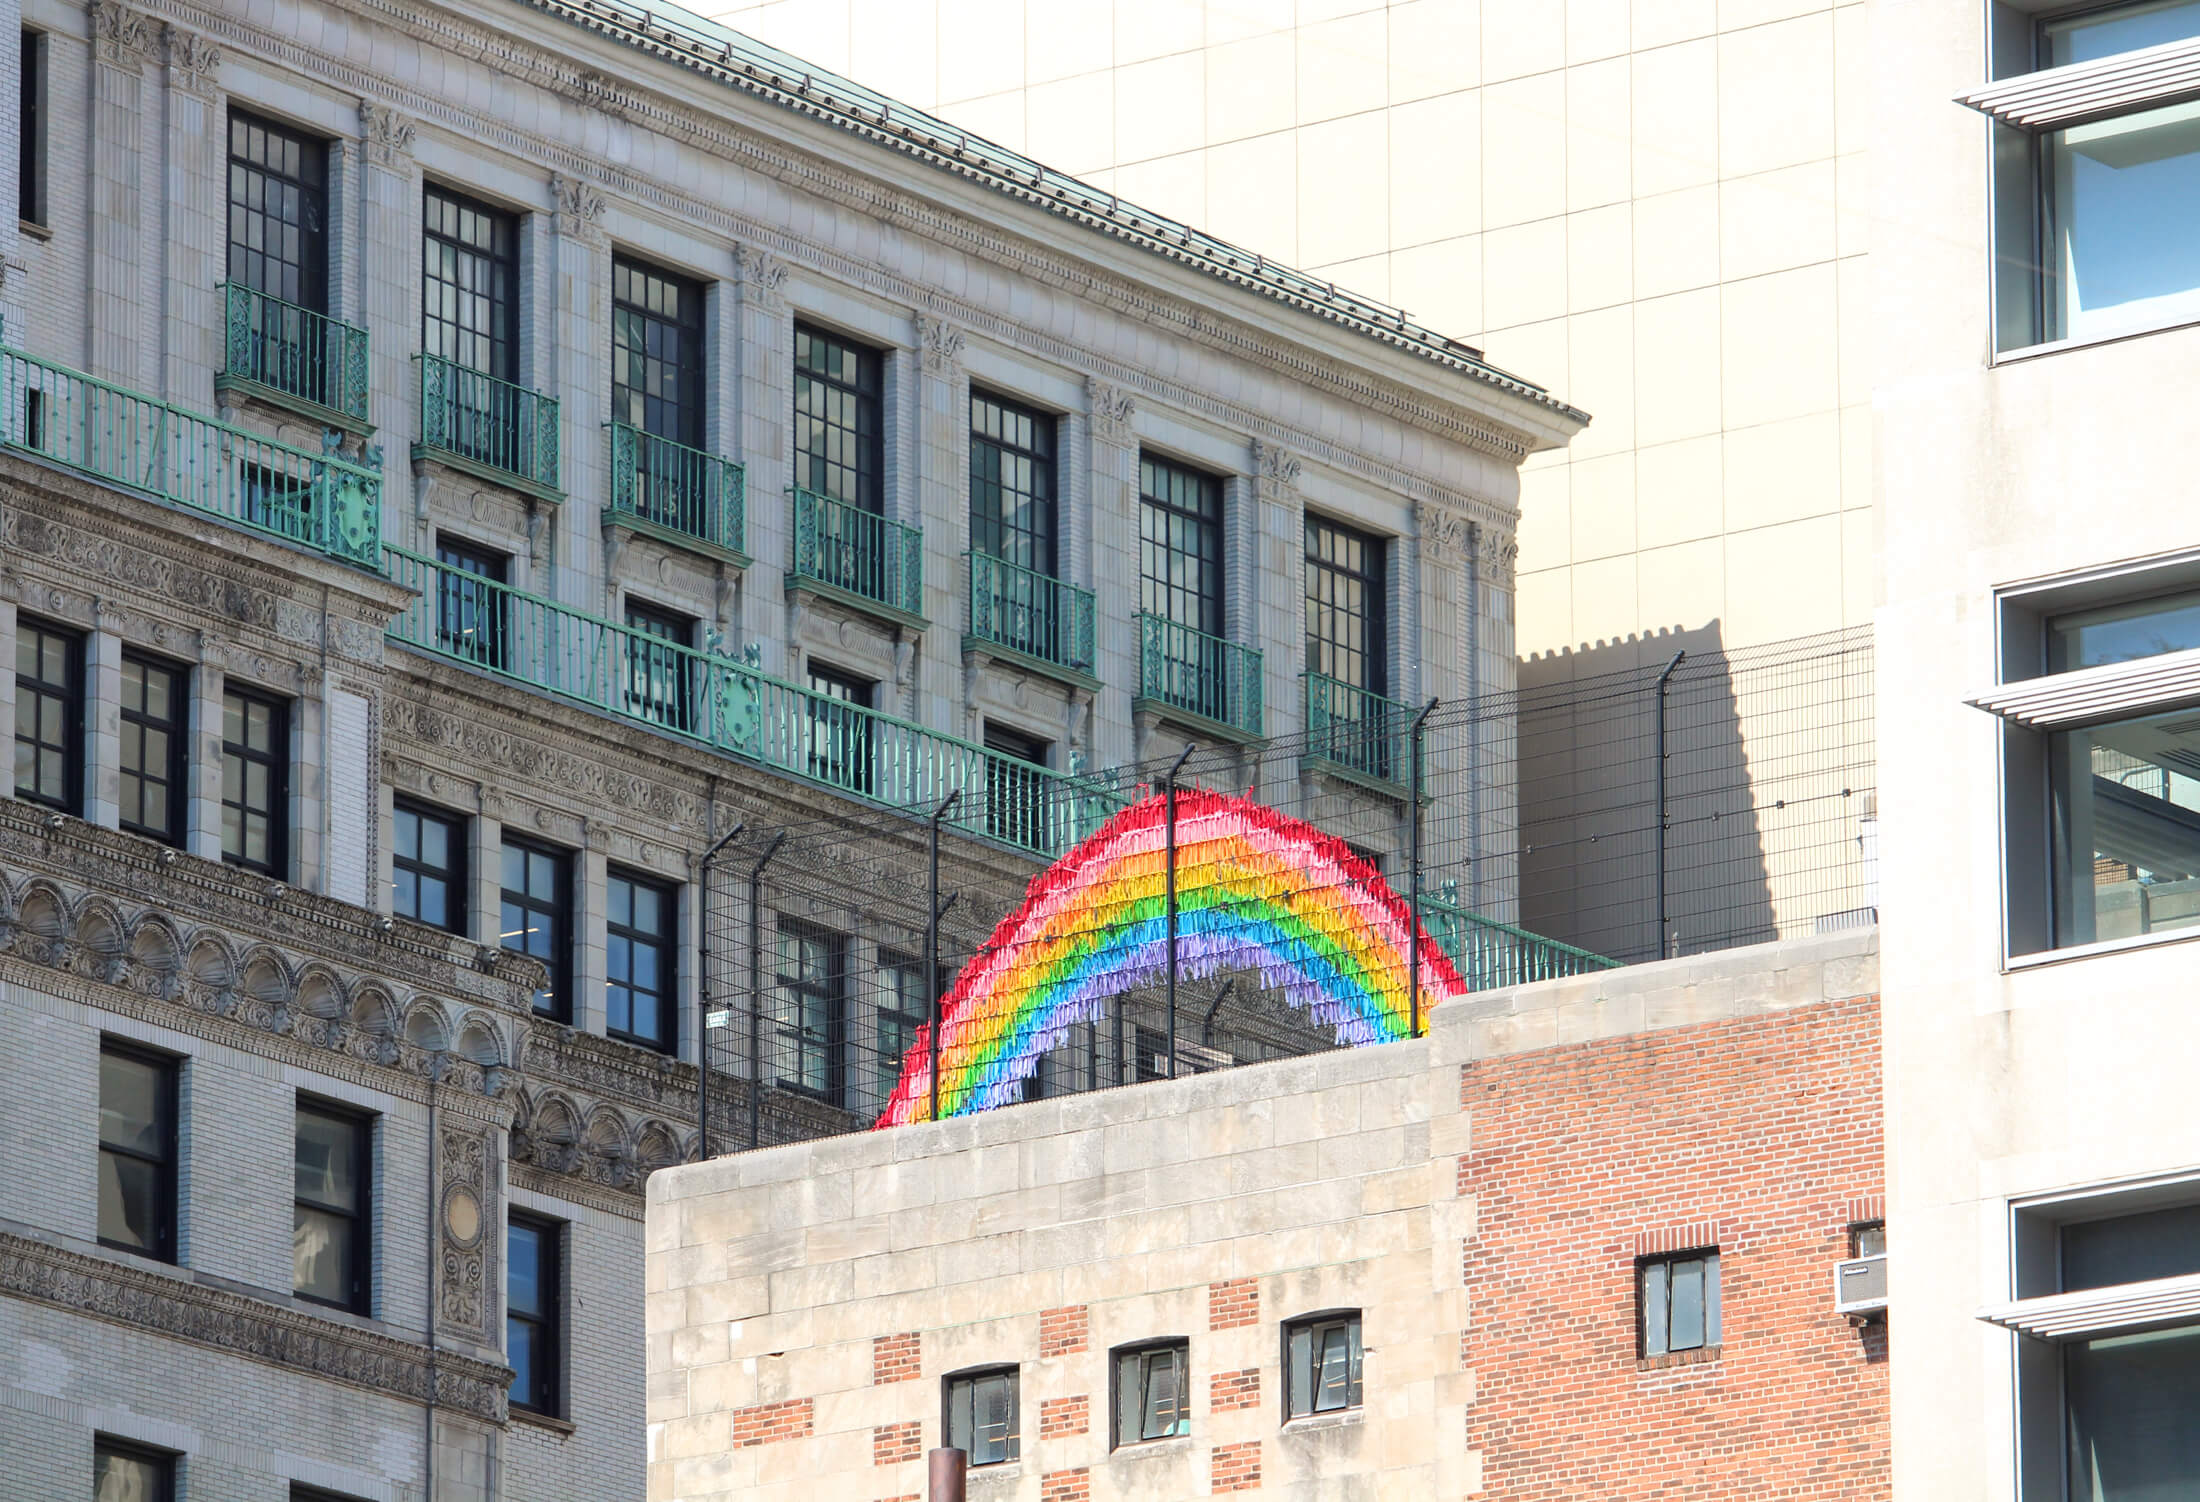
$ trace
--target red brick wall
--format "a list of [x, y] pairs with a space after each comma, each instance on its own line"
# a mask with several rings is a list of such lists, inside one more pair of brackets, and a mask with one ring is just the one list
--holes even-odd
[[813, 1430], [813, 1399], [802, 1398], [734, 1410], [731, 1419], [733, 1444], [737, 1447], [748, 1447], [810, 1437]]
[[1219, 1331], [1258, 1323], [1260, 1318], [1259, 1293], [1259, 1280], [1253, 1276], [1211, 1283], [1209, 1287], [1209, 1331]]
[[1043, 1400], [1040, 1406], [1040, 1435], [1041, 1439], [1086, 1433], [1089, 1426], [1089, 1398], [1087, 1394]]
[[1213, 1373], [1210, 1380], [1210, 1409], [1217, 1412], [1234, 1410], [1257, 1406], [1260, 1402], [1260, 1368], [1248, 1368], [1242, 1370]]
[[1040, 1496], [1042, 1502], [1088, 1502], [1090, 1495], [1089, 1468], [1080, 1467], [1072, 1470], [1043, 1475]]
[[921, 1454], [920, 1424], [915, 1421], [874, 1427], [874, 1465], [881, 1466], [895, 1464], [919, 1458]]
[[918, 1333], [910, 1332], [876, 1336], [873, 1341], [874, 1385], [918, 1378], [921, 1372], [921, 1342]]
[[[1485, 1495], [1494, 1502], [1607, 1497], [1682, 1499], [1876, 1499], [1889, 1495], [1884, 1326], [1857, 1327], [1831, 1309], [1833, 1263], [1848, 1254], [1847, 1224], [1870, 1213], [1883, 1192], [1877, 997], [1861, 998], [1480, 1062], [1462, 1069], [1461, 1102], [1471, 1114], [1472, 1152], [1459, 1163], [1461, 1190], [1477, 1197], [1477, 1230], [1462, 1252], [1470, 1322], [1461, 1355], [1476, 1376], [1468, 1442], [1483, 1454]], [[1638, 1361], [1636, 1257], [1714, 1240], [1721, 1256], [1722, 1345], [1715, 1357]]]
[[1089, 1324], [1089, 1305], [1059, 1307], [1042, 1311], [1040, 1318], [1040, 1356], [1044, 1358], [1081, 1352], [1087, 1348]]
[[1261, 1441], [1254, 1440], [1214, 1448], [1210, 1455], [1211, 1492], [1218, 1493], [1258, 1489], [1262, 1480]]

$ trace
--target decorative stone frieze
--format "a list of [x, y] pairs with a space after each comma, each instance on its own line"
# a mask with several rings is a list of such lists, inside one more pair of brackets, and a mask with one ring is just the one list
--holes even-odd
[[1131, 425], [1137, 406], [1132, 395], [1121, 388], [1095, 378], [1088, 378], [1086, 385], [1091, 430], [1094, 441], [1126, 446], [1136, 441]]
[[405, 172], [412, 170], [416, 125], [394, 110], [363, 98], [358, 104], [363, 140], [368, 161], [377, 166]]
[[164, 28], [169, 76], [172, 86], [182, 91], [207, 99], [217, 98], [219, 93], [218, 74], [222, 60], [222, 50], [210, 39], [196, 32], [170, 24]]
[[0, 1231], [0, 1294], [27, 1300], [416, 1403], [430, 1402], [488, 1422], [505, 1423], [511, 1371], [503, 1366], [428, 1347], [171, 1274], [83, 1254]]
[[109, 0], [95, 0], [90, 11], [90, 26], [94, 56], [99, 62], [130, 71], [141, 71], [154, 53], [156, 35], [153, 22], [145, 13]]

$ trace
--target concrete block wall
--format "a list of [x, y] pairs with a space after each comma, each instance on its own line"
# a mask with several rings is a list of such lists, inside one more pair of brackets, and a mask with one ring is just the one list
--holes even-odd
[[[1883, 1351], [1829, 1312], [1837, 1234], [1878, 1204], [1875, 936], [1865, 931], [1520, 988], [1440, 1007], [1430, 1037], [762, 1152], [662, 1172], [650, 1181], [648, 1307], [650, 1502], [746, 1497], [861, 1502], [922, 1492], [922, 1452], [942, 1442], [942, 1379], [972, 1366], [1019, 1367], [1020, 1457], [972, 1474], [973, 1498], [1445, 1497], [1474, 1494], [1576, 1412], [1585, 1382], [1626, 1389], [1625, 1421], [1600, 1437], [1644, 1475], [1692, 1471], [1723, 1496], [1722, 1463], [1752, 1496], [1883, 1495], [1868, 1438], [1886, 1423]], [[1631, 1251], [1584, 1284], [1577, 1263], [1665, 1222], [1710, 1223], [1732, 1270], [1730, 1349], [1686, 1380], [1636, 1369]], [[1363, 1312], [1365, 1403], [1346, 1413], [1285, 1421], [1282, 1325], [1296, 1316], [1340, 1308]], [[1111, 1451], [1110, 1350], [1164, 1337], [1189, 1342], [1191, 1434]], [[1796, 1447], [1784, 1468], [1760, 1463], [1765, 1447], [1697, 1445], [1743, 1418]], [[1770, 1159], [1781, 1173], [1767, 1186], [1746, 1170]]]

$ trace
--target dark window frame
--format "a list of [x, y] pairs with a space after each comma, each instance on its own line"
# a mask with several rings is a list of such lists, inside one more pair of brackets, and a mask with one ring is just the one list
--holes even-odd
[[[191, 697], [192, 675], [191, 667], [127, 648], [121, 654], [123, 674], [119, 712], [120, 811], [117, 819], [122, 830], [180, 848], [186, 841], [190, 797], [189, 772], [193, 702]], [[169, 679], [170, 718], [162, 720], [130, 704], [128, 674], [134, 666], [144, 675], [163, 674]], [[136, 808], [142, 813], [145, 784], [158, 782], [167, 794], [168, 821], [161, 827], [130, 816], [132, 779], [138, 782]], [[159, 777], [150, 776], [144, 766], [131, 768], [131, 746], [135, 744], [142, 762], [144, 737], [152, 731], [169, 736], [168, 755]]]
[[[392, 911], [396, 915], [453, 933], [467, 933], [471, 905], [469, 879], [469, 843], [472, 827], [469, 817], [415, 798], [395, 796], [392, 807]], [[449, 861], [446, 867], [436, 868], [419, 857], [403, 855], [396, 825], [402, 817], [444, 825]], [[422, 918], [418, 911], [401, 911], [396, 894], [396, 872], [407, 872], [415, 876], [417, 894], [419, 878], [426, 877], [443, 882], [447, 890], [446, 913], [442, 921]]]
[[[225, 196], [225, 275], [229, 281], [319, 314], [328, 312], [328, 141], [284, 121], [232, 106], [226, 119]], [[295, 234], [295, 247], [270, 247], [270, 239]], [[239, 232], [257, 220], [259, 245]], [[290, 213], [280, 211], [269, 202], [279, 191]], [[294, 164], [278, 159], [283, 152], [295, 152]]]
[[[36, 780], [27, 791], [19, 779], [14, 785], [14, 797], [73, 815], [81, 815], [85, 783], [86, 639], [83, 632], [38, 618], [20, 616], [17, 625], [15, 693], [17, 755], [27, 743], [33, 748], [34, 763], [41, 764], [48, 753], [60, 756], [63, 788], [59, 793], [45, 792]], [[39, 677], [28, 677], [21, 668], [23, 644], [30, 633], [42, 643], [50, 638], [63, 644], [65, 681], [57, 683], [44, 677], [45, 647], [38, 648]], [[41, 707], [50, 702], [60, 705], [60, 742], [47, 740], [44, 713], [34, 715], [33, 739], [26, 743], [22, 731], [26, 683], [34, 691]]]
[[[875, 710], [878, 681], [828, 666], [813, 663], [807, 667], [807, 763], [811, 777], [865, 795], [875, 787], [875, 760], [869, 715], [833, 710], [831, 704], [844, 703], [861, 710]], [[835, 770], [843, 766], [853, 768], [844, 777]]]
[[[1139, 611], [1219, 639], [1225, 637], [1227, 588], [1224, 523], [1225, 497], [1222, 477], [1149, 451], [1140, 451]], [[1157, 574], [1154, 563], [1166, 559], [1171, 566]], [[1174, 566], [1179, 559], [1189, 565], [1185, 571]], [[1188, 571], [1188, 580], [1176, 576]]]
[[19, 120], [19, 220], [45, 228], [48, 220], [48, 160], [49, 72], [45, 33], [25, 26], [21, 31]]
[[[1025, 770], [1022, 765], [1005, 764], [988, 757], [985, 767], [985, 827], [987, 835], [1031, 848], [1047, 848], [1049, 779], [1039, 773]], [[986, 719], [981, 726], [981, 745], [989, 752], [1032, 767], [1047, 768], [1054, 743], [1007, 725]]]
[[[701, 706], [697, 703], [694, 661], [687, 652], [695, 650], [702, 623], [698, 618], [629, 595], [623, 605], [623, 623], [633, 634], [625, 638], [627, 679], [624, 688], [629, 712], [649, 722], [685, 733], [698, 732]], [[654, 640], [668, 643], [667, 650], [653, 647]]]
[[438, 533], [435, 542], [436, 570], [435, 631], [438, 650], [495, 672], [506, 667], [510, 639], [508, 598], [501, 586], [509, 587], [512, 555], [462, 537]]
[[[500, 934], [508, 936], [511, 930], [501, 922], [501, 907], [516, 904], [532, 914], [546, 914], [555, 922], [555, 953], [548, 964], [551, 1005], [545, 1007], [539, 994], [535, 1001], [534, 1014], [570, 1024], [574, 1017], [572, 1005], [573, 950], [576, 939], [577, 902], [574, 894], [579, 869], [572, 850], [507, 832], [500, 855], [500, 864], [506, 851], [518, 849], [530, 857], [550, 860], [557, 874], [557, 892], [553, 898], [536, 898], [530, 891], [514, 889], [505, 884], [500, 867]], [[530, 953], [511, 945], [506, 938], [503, 946], [518, 953]]]
[[[612, 420], [693, 449], [702, 450], [706, 425], [708, 370], [704, 282], [624, 252], [615, 252], [612, 265]], [[638, 387], [629, 382], [638, 361], [642, 365], [643, 383]], [[669, 296], [676, 310], [668, 315], [660, 305]], [[639, 348], [631, 341], [634, 332], [642, 335]]]
[[[518, 384], [520, 286], [520, 214], [430, 180], [423, 186], [422, 257], [423, 298], [420, 348], [426, 353], [501, 381]], [[444, 288], [449, 288], [449, 311], [438, 310], [437, 299]], [[486, 276], [486, 287], [468, 286], [468, 278]], [[441, 265], [434, 259], [439, 248], [448, 254]]]
[[[1372, 694], [1387, 697], [1389, 691], [1388, 538], [1307, 511], [1304, 518], [1306, 592], [1305, 596], [1306, 669]], [[1360, 641], [1341, 640], [1335, 629], [1340, 622], [1358, 624]], [[1358, 564], [1331, 555], [1358, 553]], [[1317, 585], [1330, 586], [1325, 597], [1317, 600]], [[1362, 593], [1358, 602], [1348, 598], [1355, 588]]]
[[[222, 741], [223, 775], [223, 862], [284, 880], [289, 873], [290, 821], [291, 701], [250, 687], [224, 682]], [[264, 752], [228, 738], [229, 703], [232, 699], [268, 710], [271, 747]], [[257, 814], [267, 820], [267, 859], [259, 862], [230, 847], [227, 814], [233, 808], [242, 819]], [[263, 811], [252, 808], [245, 793], [233, 801], [229, 795], [229, 766], [233, 758], [242, 765], [258, 764], [267, 768], [268, 807]]]
[[374, 1290], [373, 1260], [375, 1189], [373, 1168], [376, 1115], [348, 1104], [299, 1091], [294, 1100], [294, 1117], [309, 1115], [346, 1124], [355, 1132], [353, 1169], [357, 1206], [349, 1211], [298, 1196], [294, 1185], [293, 1207], [349, 1220], [353, 1275], [351, 1295], [347, 1301], [328, 1300], [293, 1287], [293, 1296], [306, 1302], [371, 1315]]
[[[985, 1466], [1016, 1463], [1020, 1459], [1021, 1421], [1020, 1368], [1017, 1364], [997, 1364], [954, 1371], [941, 1377], [941, 1433], [947, 1445], [963, 1449], [968, 1456], [970, 1469], [975, 1470]], [[982, 1460], [977, 1445], [975, 1405], [979, 1385], [1004, 1378], [1007, 1382], [1008, 1402], [1008, 1426], [1001, 1445], [1005, 1452]], [[958, 1428], [957, 1398], [967, 1396], [968, 1416]]]
[[[1666, 1356], [1719, 1352], [1723, 1343], [1723, 1289], [1720, 1248], [1707, 1245], [1636, 1258], [1634, 1273], [1638, 1358], [1647, 1360]], [[1673, 1283], [1678, 1268], [1699, 1263], [1699, 1316], [1695, 1344], [1675, 1345]], [[1663, 1329], [1653, 1333], [1654, 1323], [1662, 1323]]]
[[[885, 358], [882, 350], [800, 319], [794, 323], [793, 424], [794, 485], [844, 503], [873, 515], [885, 515]], [[809, 439], [812, 426], [825, 446], [813, 450]], [[837, 455], [828, 434], [842, 436]]]
[[[180, 1151], [181, 1057], [105, 1034], [100, 1039], [100, 1056], [115, 1055], [159, 1071], [160, 1156], [151, 1156], [124, 1146], [108, 1144], [102, 1127], [96, 1149], [103, 1158], [110, 1152], [155, 1166], [157, 1173], [159, 1231], [156, 1249], [148, 1250], [98, 1233], [100, 1245], [173, 1264], [179, 1260], [180, 1222]], [[104, 1089], [100, 1109], [104, 1112]]]
[[[916, 1029], [929, 1024], [929, 1001], [924, 997], [926, 966], [922, 956], [882, 947], [876, 952], [873, 970], [873, 1049], [876, 1066], [876, 1099], [881, 1108], [898, 1084], [904, 1058], [916, 1040]], [[898, 1036], [898, 1046], [888, 1046], [887, 1037], [889, 1025]], [[913, 998], [920, 1011], [907, 1010], [900, 1004]], [[892, 973], [906, 978], [900, 982], [888, 982], [885, 978]], [[942, 982], [948, 979], [943, 967]]]
[[[1056, 416], [974, 385], [969, 394], [970, 457], [969, 498], [971, 545], [975, 551], [1048, 577], [1057, 577], [1059, 546], [1058, 432]], [[1014, 526], [1003, 501], [1014, 495], [1027, 503], [1027, 514], [1041, 525]], [[1016, 460], [1029, 465], [1030, 488], [1017, 490], [1008, 471]], [[981, 505], [981, 495], [991, 500], [991, 506]]]
[[[1364, 1406], [1364, 1312], [1359, 1309], [1331, 1309], [1303, 1315], [1284, 1322], [1280, 1330], [1281, 1340], [1282, 1404], [1284, 1422], [1362, 1410]], [[1321, 1360], [1327, 1344], [1315, 1344], [1331, 1330], [1343, 1330], [1347, 1348], [1346, 1394], [1344, 1402], [1323, 1406], [1320, 1393]], [[1292, 1345], [1302, 1332], [1307, 1336], [1309, 1364], [1302, 1380]], [[1304, 1386], [1306, 1407], [1300, 1407], [1300, 1388]]]
[[[1151, 1339], [1116, 1347], [1109, 1352], [1110, 1404], [1109, 1449], [1120, 1450], [1190, 1435], [1191, 1387], [1188, 1337]], [[1176, 1415], [1166, 1433], [1146, 1434], [1151, 1376], [1150, 1359], [1166, 1353], [1176, 1358], [1178, 1385], [1175, 1401]], [[1126, 1365], [1137, 1362], [1135, 1391], [1126, 1384]]]
[[350, 1494], [339, 1493], [300, 1482], [293, 1482], [290, 1486], [287, 1502], [364, 1502]]
[[[783, 914], [776, 914], [772, 955], [775, 1027], [781, 1039], [772, 1049], [774, 1086], [840, 1107], [847, 1099], [848, 970], [853, 939], [848, 934]], [[826, 952], [823, 979], [803, 973], [790, 974], [783, 960], [785, 939], [824, 945]], [[791, 1049], [795, 1064], [795, 1078], [780, 1074], [776, 1061]], [[811, 1057], [818, 1058], [823, 1085], [813, 1085], [805, 1077]], [[812, 1002], [823, 1011], [823, 1026], [812, 1028], [807, 1016]]]
[[[679, 885], [652, 874], [625, 867], [610, 866], [606, 875], [606, 984], [605, 1007], [607, 1036], [664, 1054], [678, 1052], [678, 998], [680, 946]], [[659, 952], [658, 981], [654, 996], [659, 1037], [654, 1040], [631, 1026], [623, 1029], [612, 1025], [612, 987], [624, 985], [630, 1024], [641, 991], [632, 983], [630, 961], [628, 979], [623, 983], [616, 977], [612, 940], [652, 946]], [[658, 898], [660, 921], [657, 931], [644, 930], [638, 924], [614, 922], [610, 888], [613, 883], [626, 883], [631, 892], [648, 891]]]
[[177, 1453], [101, 1433], [95, 1433], [93, 1449], [93, 1480], [96, 1487], [98, 1476], [98, 1463], [101, 1455], [111, 1455], [157, 1467], [156, 1491], [141, 1502], [175, 1502]]
[[507, 1211], [507, 1285], [509, 1289], [510, 1230], [521, 1226], [534, 1234], [539, 1258], [535, 1276], [538, 1310], [515, 1313], [507, 1299], [506, 1353], [509, 1357], [511, 1346], [509, 1326], [516, 1321], [539, 1331], [539, 1342], [534, 1345], [529, 1371], [536, 1379], [535, 1390], [524, 1398], [516, 1392], [519, 1376], [515, 1374], [511, 1406], [549, 1417], [564, 1418], [565, 1397], [562, 1367], [564, 1342], [567, 1223], [522, 1211]]

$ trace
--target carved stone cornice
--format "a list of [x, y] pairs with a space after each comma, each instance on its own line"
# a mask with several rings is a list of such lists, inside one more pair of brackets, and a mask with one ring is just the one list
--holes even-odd
[[94, 0], [89, 16], [93, 56], [101, 64], [140, 73], [153, 54], [156, 40], [154, 23], [144, 12], [108, 0]]
[[583, 180], [564, 174], [552, 174], [550, 182], [558, 233], [593, 248], [601, 248], [609, 242], [603, 223], [608, 202], [601, 191]]
[[1474, 525], [1470, 518], [1448, 507], [1422, 501], [1415, 506], [1416, 532], [1424, 565], [1435, 565], [1446, 568], [1463, 568], [1470, 557]]
[[945, 375], [959, 370], [968, 338], [962, 329], [922, 313], [914, 314], [918, 348], [923, 368], [928, 374]]
[[1131, 422], [1137, 409], [1135, 399], [1121, 387], [1088, 376], [1086, 387], [1090, 423], [1093, 440], [1126, 447], [1136, 441]]
[[218, 74], [222, 61], [222, 50], [210, 39], [196, 32], [169, 24], [164, 27], [170, 83], [175, 89], [203, 98], [213, 99], [219, 96]]
[[491, 1423], [506, 1423], [510, 1368], [453, 1353], [435, 1351], [413, 1342], [128, 1263], [84, 1254], [0, 1231], [0, 1294], [42, 1303], [66, 1311], [419, 1404], [433, 1403]]
[[409, 174], [415, 165], [413, 155], [416, 132], [415, 123], [394, 110], [364, 98], [358, 104], [364, 150], [369, 163], [391, 170]]

